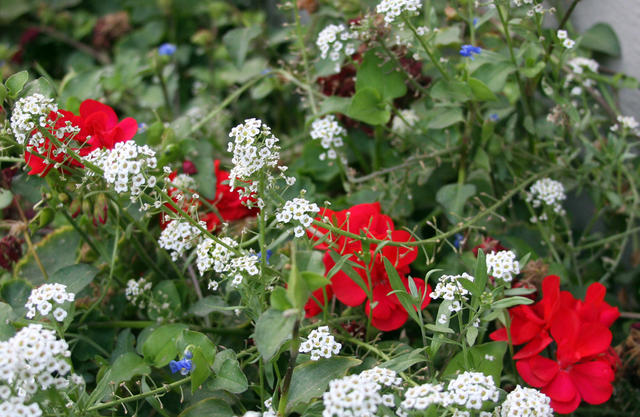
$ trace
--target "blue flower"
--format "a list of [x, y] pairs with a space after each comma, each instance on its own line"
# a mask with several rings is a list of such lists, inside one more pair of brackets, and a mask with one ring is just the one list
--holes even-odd
[[[269, 263], [270, 257], [272, 256], [273, 252], [272, 250], [268, 249], [267, 248], [266, 257], [266, 261], [268, 265]], [[256, 255], [259, 261], [260, 260], [261, 260], [262, 255], [261, 252], [258, 252]]]
[[498, 121], [499, 117], [498, 114], [494, 113], [493, 113], [489, 115], [490, 120], [496, 122], [494, 121]]
[[138, 123], [138, 133], [143, 133], [147, 130], [148, 126], [146, 123], [142, 122]]
[[480, 54], [483, 50], [479, 47], [478, 47], [471, 45], [462, 45], [460, 52], [460, 54], [464, 57], [470, 57], [473, 61], [474, 57], [473, 54]]
[[454, 235], [454, 239], [453, 244], [456, 249], [460, 249], [460, 246], [462, 242], [464, 239], [463, 235], [459, 233], [458, 233]]
[[184, 358], [178, 361], [172, 360], [169, 364], [170, 369], [172, 373], [180, 372], [181, 375], [185, 376], [189, 374], [193, 369], [193, 364], [191, 360], [193, 354], [188, 351], [184, 353]]
[[165, 55], [169, 56], [173, 55], [176, 51], [176, 49], [177, 49], [175, 45], [170, 43], [164, 43], [158, 47], [158, 54], [161, 55]]
[[474, 28], [476, 25], [477, 27], [478, 19], [476, 16], [473, 20], [473, 24]]

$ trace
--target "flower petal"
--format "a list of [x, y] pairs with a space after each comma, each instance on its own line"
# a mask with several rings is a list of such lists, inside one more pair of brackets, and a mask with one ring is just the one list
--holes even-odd
[[604, 403], [610, 398], [613, 390], [611, 383], [614, 378], [614, 373], [610, 366], [606, 362], [599, 360], [589, 362], [576, 365], [570, 370], [570, 375], [582, 397], [587, 403], [595, 405]]

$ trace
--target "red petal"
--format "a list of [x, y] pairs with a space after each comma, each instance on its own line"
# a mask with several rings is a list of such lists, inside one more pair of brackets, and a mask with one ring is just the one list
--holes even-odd
[[608, 328], [599, 323], [589, 323], [581, 326], [576, 344], [576, 350], [580, 357], [582, 358], [599, 354], [608, 350], [612, 340], [612, 333]]
[[614, 373], [609, 365], [603, 361], [599, 360], [576, 365], [570, 370], [570, 375], [583, 399], [590, 404], [596, 405], [606, 402], [611, 396], [613, 388], [610, 382], [614, 380]]
[[537, 335], [516, 354], [512, 357], [517, 360], [522, 359], [536, 355], [546, 348], [553, 340], [545, 330]]
[[[366, 294], [347, 274], [340, 270], [331, 278], [333, 290], [338, 300], [349, 306], [357, 306], [363, 303], [366, 298]], [[328, 273], [335, 264], [329, 252], [326, 252], [323, 259], [325, 267], [325, 274]]]
[[553, 360], [539, 356], [536, 356], [516, 362], [516, 367], [521, 377], [530, 385], [539, 388], [548, 384], [555, 377], [559, 370], [558, 364]]
[[572, 379], [566, 371], [560, 371], [550, 383], [544, 387], [544, 393], [556, 401], [565, 402], [573, 400], [578, 393]]
[[[378, 329], [382, 331], [390, 331], [395, 330], [401, 327], [405, 324], [408, 317], [408, 314], [402, 306], [398, 306], [387, 301], [380, 300], [377, 306], [373, 309], [372, 320], [371, 324]], [[365, 309], [368, 315], [369, 313], [369, 304], [368, 302]]]
[[[397, 267], [409, 265], [411, 263], [417, 258], [418, 252], [418, 248], [414, 246], [404, 247], [387, 245], [382, 248], [382, 255], [386, 257], [393, 265]], [[396, 230], [391, 233], [391, 240], [395, 242], [412, 242], [415, 240], [408, 231], [400, 230]]]
[[128, 140], [134, 137], [137, 132], [138, 128], [138, 124], [136, 120], [130, 117], [127, 117], [118, 123], [116, 128], [121, 130], [118, 136], [115, 140], [115, 142], [123, 142]]
[[333, 296], [332, 285], [328, 285], [323, 288], [318, 289], [313, 291], [312, 295], [306, 303], [304, 307], [305, 311], [305, 317], [307, 318], [312, 317], [318, 314], [323, 310], [322, 306], [324, 306], [326, 302], [325, 297], [325, 291], [327, 295], [327, 299], [329, 299]]
[[91, 99], [87, 99], [82, 102], [79, 109], [81, 118], [85, 119], [92, 115], [96, 113], [104, 113], [105, 127], [110, 128], [114, 127], [118, 122], [117, 116], [114, 110], [109, 106], [100, 102]]

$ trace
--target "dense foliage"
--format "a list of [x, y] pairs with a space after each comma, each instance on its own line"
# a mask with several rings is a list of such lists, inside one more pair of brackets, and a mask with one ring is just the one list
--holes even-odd
[[569, 21], [580, 0], [543, 2], [538, 0], [313, 0], [281, 1], [218, 0], [96, 1], [1, 1], [0, 31], [0, 210], [0, 416], [220, 416], [466, 416], [635, 415], [640, 409], [640, 290], [638, 122], [619, 108], [616, 97], [621, 88], [639, 88], [636, 80], [600, 65], [621, 52], [614, 30], [604, 23], [578, 34]]

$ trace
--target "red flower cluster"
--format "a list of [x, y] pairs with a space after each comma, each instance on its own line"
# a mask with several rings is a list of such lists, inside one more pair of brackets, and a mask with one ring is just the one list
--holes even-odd
[[[563, 414], [573, 412], [583, 400], [590, 404], [600, 404], [606, 402], [611, 396], [615, 369], [619, 360], [617, 355], [611, 347], [612, 334], [608, 327], [621, 315], [617, 308], [611, 306], [604, 301], [606, 290], [602, 284], [594, 283], [589, 287], [584, 301], [575, 299], [571, 293], [559, 290], [560, 278], [552, 274], [543, 280], [543, 300], [531, 306], [521, 305], [509, 310], [511, 318], [510, 334], [514, 345], [526, 344], [514, 357], [519, 374], [530, 385], [538, 388], [551, 399], [551, 405], [556, 412]], [[554, 340], [556, 344], [556, 361], [542, 356], [540, 352], [550, 345]], [[508, 341], [507, 329], [502, 328], [489, 335], [493, 340]]]
[[[210, 231], [214, 230], [217, 226], [223, 222], [237, 220], [247, 217], [257, 215], [259, 208], [248, 209], [243, 203], [247, 198], [241, 199], [236, 191], [232, 191], [230, 187], [226, 182], [229, 177], [229, 172], [220, 169], [220, 160], [214, 160], [216, 183], [216, 191], [215, 198], [211, 200], [204, 199], [216, 209], [200, 216], [200, 220], [206, 222], [207, 228]], [[198, 209], [202, 207], [209, 208], [202, 201], [202, 196], [199, 200], [191, 199], [187, 201], [180, 199], [186, 212], [189, 207], [196, 205]], [[198, 172], [192, 162], [185, 161], [183, 165], [183, 171], [194, 174]], [[167, 191], [175, 203], [178, 203], [177, 193], [178, 189], [169, 187]], [[177, 176], [177, 172], [173, 172], [169, 177], [171, 181]], [[163, 215], [161, 218], [161, 225], [163, 229], [168, 222], [163, 222]], [[165, 204], [172, 211], [176, 211], [171, 205]]]
[[[362, 267], [354, 267], [355, 272], [360, 276], [372, 293], [372, 300], [367, 299], [367, 293], [343, 271], [338, 271], [331, 279], [331, 285], [315, 291], [305, 307], [307, 318], [318, 314], [325, 302], [324, 291], [329, 299], [335, 294], [338, 300], [349, 306], [357, 306], [365, 302], [366, 315], [371, 315], [373, 326], [383, 331], [390, 331], [400, 328], [407, 320], [408, 314], [395, 294], [387, 295], [393, 291], [383, 263], [383, 257], [387, 258], [395, 267], [408, 291], [408, 281], [406, 276], [409, 272], [409, 266], [417, 257], [418, 248], [386, 245], [381, 250], [375, 245], [364, 248], [360, 240], [339, 235], [320, 227], [312, 227], [307, 232], [309, 237], [320, 242], [315, 248], [326, 252], [323, 259], [326, 275], [336, 264], [331, 255], [332, 250], [342, 256], [349, 255], [349, 260]], [[397, 242], [410, 242], [415, 240], [407, 231], [395, 230], [392, 218], [380, 213], [380, 203], [357, 205], [343, 211], [334, 211], [326, 208], [321, 210], [316, 220], [327, 221], [337, 228], [356, 234], [364, 234], [366, 237]], [[430, 288], [420, 279], [414, 279], [417, 289], [423, 296], [422, 309], [430, 302]], [[369, 251], [369, 265], [357, 256], [365, 250]], [[372, 310], [371, 301], [375, 306]]]
[[[87, 99], [81, 103], [79, 110], [80, 116], [62, 109], [57, 112], [51, 112], [47, 118], [55, 123], [52, 133], [65, 126], [69, 122], [74, 126], [80, 129], [78, 133], [72, 135], [67, 133], [59, 140], [83, 157], [96, 149], [101, 148], [112, 149], [116, 143], [129, 140], [136, 134], [138, 127], [136, 120], [132, 118], [126, 118], [119, 122], [115, 111], [109, 106], [95, 100]], [[42, 146], [38, 147], [39, 155], [25, 150], [25, 161], [31, 169], [28, 174], [45, 176], [56, 163], [73, 165], [79, 167], [83, 165], [72, 159], [64, 152], [56, 153], [57, 146], [47, 138]], [[72, 142], [76, 142], [78, 146], [73, 146]]]

